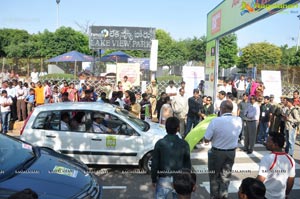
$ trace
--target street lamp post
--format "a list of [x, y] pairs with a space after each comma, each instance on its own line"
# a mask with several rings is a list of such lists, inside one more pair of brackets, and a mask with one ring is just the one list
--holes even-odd
[[[296, 51], [298, 51], [300, 39], [300, 26], [299, 24], [299, 28], [297, 42]], [[300, 21], [300, 15], [296, 16], [299, 18]]]
[[57, 6], [57, 30], [59, 27], [59, 6], [60, 0], [56, 0]]

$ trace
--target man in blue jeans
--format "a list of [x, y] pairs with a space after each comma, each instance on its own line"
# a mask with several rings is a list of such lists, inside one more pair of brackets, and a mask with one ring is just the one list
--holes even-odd
[[179, 119], [175, 117], [169, 117], [166, 121], [166, 130], [168, 134], [157, 142], [154, 149], [153, 154], [151, 172], [152, 183], [155, 190], [155, 199], [163, 199], [167, 198], [168, 194], [172, 192], [173, 199], [177, 199], [177, 195], [173, 187], [173, 177], [175, 173], [177, 173], [183, 169], [191, 169], [190, 149], [188, 143], [177, 136], [176, 134], [179, 130], [180, 125]]
[[1, 94], [3, 95], [0, 98], [1, 111], [2, 127], [2, 133], [6, 134], [8, 132], [9, 128], [9, 123], [11, 115], [11, 111], [10, 106], [11, 106], [13, 102], [11, 98], [7, 95], [7, 91], [6, 90], [2, 90]]
[[287, 108], [286, 112], [283, 117], [285, 122], [285, 126], [284, 133], [285, 131], [286, 141], [285, 152], [289, 154], [291, 156], [293, 156], [294, 152], [295, 141], [296, 137], [296, 129], [299, 124], [300, 118], [299, 112], [298, 108], [293, 106], [293, 99], [291, 98], [285, 98], [286, 100], [286, 105], [288, 109]]
[[260, 107], [260, 112], [259, 127], [259, 131], [257, 141], [257, 143], [264, 144], [266, 143], [268, 135], [268, 133], [271, 123], [272, 114], [273, 110], [273, 106], [270, 104], [270, 100], [269, 96], [264, 96], [264, 102]]

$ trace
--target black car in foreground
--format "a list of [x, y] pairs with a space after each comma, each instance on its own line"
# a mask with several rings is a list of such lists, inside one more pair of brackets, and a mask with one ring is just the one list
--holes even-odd
[[0, 199], [9, 197], [10, 195], [28, 188], [37, 193], [39, 199], [65, 199], [69, 198], [88, 199], [96, 199], [101, 198], [101, 187], [98, 183], [96, 178], [93, 174], [88, 172], [87, 166], [75, 159], [58, 153], [48, 148], [36, 147], [12, 137], [0, 133]]

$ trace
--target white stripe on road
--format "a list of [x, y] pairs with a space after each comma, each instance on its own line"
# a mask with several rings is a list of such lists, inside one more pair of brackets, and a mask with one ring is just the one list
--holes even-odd
[[127, 189], [127, 186], [102, 186], [102, 189], [106, 190], [115, 189]]
[[[236, 154], [235, 158], [250, 158], [254, 157], [261, 158], [265, 155], [268, 154], [270, 154], [270, 151], [253, 151], [253, 153], [251, 154], [247, 154], [246, 152], [242, 151], [237, 151]], [[207, 159], [207, 152], [192, 152], [191, 155], [191, 159]]]
[[[230, 184], [228, 189], [228, 193], [237, 193], [240, 185], [241, 185], [242, 180], [237, 180], [239, 181], [230, 181]], [[300, 188], [300, 178], [295, 178], [293, 189], [294, 190], [299, 190]], [[209, 182], [202, 182], [200, 185], [199, 183], [200, 187], [204, 187], [207, 191], [209, 194], [210, 192], [210, 187]]]
[[[211, 148], [211, 142], [207, 143], [204, 143], [195, 145], [198, 147], [198, 149], [205, 148]], [[262, 144], [256, 144], [255, 143], [254, 148], [256, 147], [260, 147], [264, 148], [266, 147]], [[243, 148], [244, 147], [244, 143], [243, 140], [241, 144], [240, 142], [238, 145], [239, 148]]]
[[[233, 173], [251, 173], [253, 171], [258, 171], [259, 167], [259, 163], [234, 163], [233, 167], [232, 169]], [[206, 173], [208, 173], [208, 168], [207, 164], [203, 165], [193, 165], [192, 164], [193, 168], [197, 174]], [[296, 165], [295, 169], [300, 169], [300, 166], [297, 162]]]

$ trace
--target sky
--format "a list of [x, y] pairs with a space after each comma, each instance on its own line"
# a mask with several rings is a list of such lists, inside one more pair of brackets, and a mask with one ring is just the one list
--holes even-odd
[[[173, 39], [178, 40], [206, 35], [206, 23], [207, 13], [218, 5], [223, 0], [105, 0], [60, 0], [59, 7], [59, 25], [62, 26], [72, 27], [76, 30], [80, 30], [77, 24], [83, 25], [118, 26], [151, 27], [158, 29], [162, 29], [169, 33]], [[26, 30], [30, 33], [35, 33], [42, 32], [46, 29], [52, 32], [56, 30], [57, 26], [57, 5], [56, 0], [1, 0], [0, 13], [0, 28], [13, 28]], [[298, 8], [286, 10], [289, 11], [285, 14], [281, 13], [272, 16], [248, 26], [236, 32], [238, 39], [238, 47], [242, 48], [251, 43], [264, 41], [278, 45], [278, 46], [286, 44], [290, 46], [296, 46], [300, 24], [300, 19], [296, 16], [300, 15], [300, 4]], [[229, 2], [234, 0], [225, 0]]]

